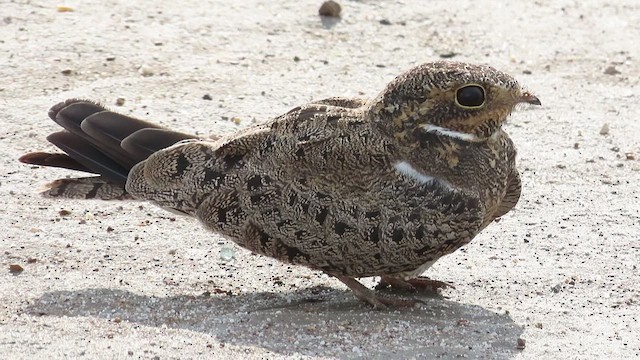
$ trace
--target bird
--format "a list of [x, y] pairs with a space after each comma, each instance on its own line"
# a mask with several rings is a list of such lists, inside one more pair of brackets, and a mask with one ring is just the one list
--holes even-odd
[[[377, 290], [387, 288], [413, 291], [446, 287], [450, 284], [420, 275], [442, 257], [469, 243], [484, 228], [513, 209], [519, 199], [522, 187], [515, 161], [517, 148], [502, 126], [519, 104], [541, 105], [540, 100], [509, 75], [487, 65], [447, 61], [421, 63], [396, 77], [374, 98], [333, 97], [295, 107], [284, 114], [228, 135], [208, 138], [174, 131], [139, 119], [113, 112], [94, 101], [73, 98], [51, 107], [48, 116], [64, 129], [46, 138], [64, 153], [32, 152], [18, 158], [23, 163], [75, 170], [93, 174], [87, 177], [59, 179], [47, 184], [42, 196], [56, 198], [148, 201], [169, 211], [197, 218], [204, 227], [255, 253], [323, 272], [342, 282], [359, 299], [377, 309], [415, 305], [416, 300]], [[358, 278], [380, 277], [375, 289], [364, 286]]]

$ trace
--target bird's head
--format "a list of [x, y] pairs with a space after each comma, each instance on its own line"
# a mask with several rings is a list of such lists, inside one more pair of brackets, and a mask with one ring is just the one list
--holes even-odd
[[523, 90], [514, 78], [489, 66], [440, 61], [420, 65], [395, 78], [370, 105], [369, 111], [374, 121], [400, 139], [418, 130], [452, 137], [465, 141], [482, 141], [492, 136], [501, 126], [517, 105], [523, 103], [540, 105], [538, 98]]

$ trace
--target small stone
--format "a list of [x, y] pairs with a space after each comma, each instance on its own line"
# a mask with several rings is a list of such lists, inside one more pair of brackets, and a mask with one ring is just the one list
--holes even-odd
[[341, 9], [341, 5], [335, 1], [330, 0], [324, 2], [319, 9], [319, 16], [336, 17], [340, 17]]
[[63, 209], [58, 212], [58, 214], [61, 216], [67, 216], [71, 214], [71, 211]]
[[459, 55], [453, 51], [450, 51], [446, 52], [439, 54], [440, 58], [452, 58], [456, 56], [457, 55]]
[[622, 73], [614, 67], [616, 66], [610, 65], [612, 66], [608, 66], [604, 71], [604, 74], [609, 75], [617, 75]]
[[520, 338], [517, 339], [517, 344], [516, 348], [519, 350], [521, 350], [525, 349], [525, 343], [526, 343], [524, 339]]
[[115, 102], [116, 105], [119, 106], [123, 106], [125, 102], [125, 98], [123, 97], [118, 97]]
[[115, 56], [112, 56], [108, 57], [104, 60], [109, 61], [115, 61], [116, 57], [115, 59]]
[[72, 74], [72, 70], [70, 69], [65, 69], [61, 71], [61, 75], [62, 74], [64, 75], [67, 76]]
[[229, 246], [225, 246], [221, 248], [220, 253], [220, 259], [224, 261], [230, 261], [234, 259], [235, 257], [235, 252], [233, 248]]
[[608, 123], [604, 123], [601, 128], [599, 132], [600, 135], [608, 135], [610, 131], [610, 128]]
[[578, 149], [580, 148], [580, 144], [577, 142], [575, 143], [574, 143], [573, 147], [574, 149]]
[[635, 160], [636, 158], [635, 159], [635, 154], [631, 152], [627, 152], [626, 154], [625, 152], [625, 156], [626, 160]]
[[231, 120], [234, 124], [239, 125], [240, 125], [241, 121], [242, 121], [241, 118], [237, 117], [233, 117]]
[[176, 254], [176, 250], [174, 249], [170, 250], [169, 250], [168, 254], [170, 255], [174, 255]]
[[212, 100], [212, 98], [210, 94], [206, 94], [202, 96], [202, 99], [205, 100], [210, 100], [208, 101]]
[[12, 264], [10, 265], [9, 266], [9, 272], [14, 275], [17, 275], [21, 273], [24, 269], [23, 267], [17, 264]]
[[532, 73], [532, 71], [530, 70], [523, 70], [523, 71], [522, 73], [526, 75], [531, 75]]
[[108, 232], [113, 232], [114, 230], [115, 229], [110, 226], [108, 226], [106, 230]]
[[534, 326], [539, 329], [542, 329], [543, 328], [543, 324], [541, 323], [536, 323]]
[[144, 77], [148, 77], [153, 76], [155, 72], [154, 71], [152, 68], [146, 65], [142, 65], [139, 70], [140, 74]]
[[35, 258], [28, 258], [27, 261], [28, 264], [32, 264], [37, 262], [37, 259]]
[[295, 55], [293, 59], [295, 63], [296, 62], [299, 62], [300, 61], [300, 57], [296, 56]]
[[390, 20], [386, 19], [383, 19], [378, 22], [382, 25], [390, 25], [392, 24]]
[[117, 323], [121, 323], [122, 322], [122, 318], [118, 316], [116, 316], [113, 320], [113, 322]]
[[69, 6], [60, 5], [56, 7], [57, 12], [73, 12], [74, 10], [75, 9]]
[[128, 350], [127, 354], [130, 356], [133, 356], [134, 354], [135, 353], [131, 350]]

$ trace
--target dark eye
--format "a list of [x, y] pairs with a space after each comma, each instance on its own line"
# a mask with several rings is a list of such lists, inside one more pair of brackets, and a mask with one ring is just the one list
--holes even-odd
[[485, 100], [485, 91], [481, 86], [477, 85], [469, 85], [459, 88], [456, 92], [456, 103], [460, 106], [464, 108], [476, 108], [480, 107], [484, 104]]

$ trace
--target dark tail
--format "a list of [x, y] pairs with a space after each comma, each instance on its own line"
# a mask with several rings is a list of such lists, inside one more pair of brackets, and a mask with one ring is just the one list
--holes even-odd
[[20, 157], [19, 161], [29, 164], [71, 169], [100, 175], [91, 177], [60, 179], [48, 184], [42, 194], [49, 197], [114, 200], [132, 198], [126, 193], [125, 186], [129, 171], [134, 165], [150, 156], [154, 152], [170, 146], [182, 140], [199, 138], [197, 136], [172, 131], [144, 121], [112, 112], [92, 101], [77, 99], [71, 99], [51, 107], [49, 117], [65, 129], [47, 136], [47, 140], [62, 150], [64, 154], [58, 153], [33, 152]]

